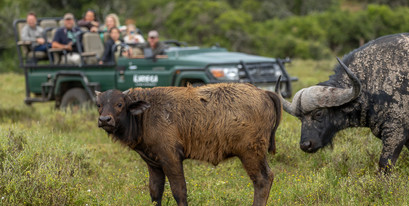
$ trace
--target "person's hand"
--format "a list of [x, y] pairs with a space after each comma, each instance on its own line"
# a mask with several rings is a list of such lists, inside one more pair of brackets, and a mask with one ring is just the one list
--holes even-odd
[[41, 45], [45, 43], [45, 39], [43, 38], [38, 38], [36, 39], [37, 43]]
[[90, 31], [93, 32], [98, 32], [98, 27], [96, 26], [92, 26], [94, 27], [91, 27]]
[[68, 43], [68, 44], [64, 46], [64, 49], [68, 51], [72, 51], [72, 42]]
[[103, 63], [103, 61], [101, 60], [98, 62], [101, 66]]
[[122, 56], [124, 56], [130, 58], [132, 57], [132, 48], [131, 47], [127, 47], [129, 48], [127, 49], [122, 52]]
[[91, 23], [94, 27], [98, 27], [99, 26], [99, 22], [95, 21], [91, 21]]

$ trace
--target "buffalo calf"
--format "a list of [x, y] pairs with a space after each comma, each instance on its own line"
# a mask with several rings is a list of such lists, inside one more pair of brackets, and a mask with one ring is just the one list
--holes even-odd
[[281, 119], [282, 109], [280, 99], [275, 93], [259, 89], [249, 84], [216, 84], [199, 87], [159, 87], [148, 89], [137, 88], [122, 92], [115, 90], [110, 90], [102, 93], [97, 91], [97, 104], [99, 115], [98, 125], [102, 128], [114, 139], [136, 151], [147, 164], [149, 172], [149, 189], [152, 200], [160, 206], [164, 189], [165, 177], [168, 177], [173, 195], [178, 205], [187, 205], [187, 192], [182, 163], [183, 159], [195, 159], [209, 162], [215, 165], [228, 158], [236, 156], [240, 159], [244, 167], [254, 184], [254, 200], [253, 205], [266, 205], [273, 180], [273, 175], [267, 163], [267, 152], [275, 153], [275, 133]]

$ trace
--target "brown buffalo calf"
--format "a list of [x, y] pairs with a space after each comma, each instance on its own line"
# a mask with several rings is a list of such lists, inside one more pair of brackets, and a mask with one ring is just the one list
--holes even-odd
[[117, 90], [110, 90], [103, 93], [97, 92], [97, 106], [100, 114], [98, 125], [106, 131], [114, 140], [118, 140], [136, 151], [148, 165], [150, 177], [149, 182], [150, 197], [160, 206], [164, 188], [165, 176], [168, 177], [173, 195], [178, 205], [187, 205], [187, 194], [182, 162], [185, 159], [193, 159], [206, 161], [215, 165], [230, 157], [237, 156], [241, 161], [244, 167], [254, 184], [254, 200], [253, 205], [266, 205], [273, 179], [273, 175], [268, 165], [266, 157], [268, 152], [275, 152], [275, 133], [281, 119], [281, 103], [279, 97], [274, 93], [267, 91], [261, 90], [249, 84], [216, 84], [200, 87], [160, 87], [149, 89], [134, 88], [123, 93]]

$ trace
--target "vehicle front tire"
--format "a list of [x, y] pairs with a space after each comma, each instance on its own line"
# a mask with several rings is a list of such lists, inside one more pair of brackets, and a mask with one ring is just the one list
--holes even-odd
[[90, 102], [90, 98], [89, 96], [85, 90], [81, 88], [71, 88], [73, 89], [69, 89], [63, 96], [61, 101], [60, 108], [64, 109], [71, 108], [72, 111], [77, 111], [82, 107], [88, 106]]
[[205, 85], [205, 83], [201, 81], [196, 81], [198, 82], [193, 82], [191, 85], [194, 87], [199, 87]]

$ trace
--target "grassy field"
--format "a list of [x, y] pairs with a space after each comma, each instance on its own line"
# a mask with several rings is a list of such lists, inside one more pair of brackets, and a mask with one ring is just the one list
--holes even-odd
[[[97, 127], [97, 114], [96, 110], [73, 113], [55, 110], [52, 103], [35, 104], [31, 107], [24, 105], [24, 76], [10, 73], [0, 74], [0, 205], [151, 205], [148, 188], [148, 172], [145, 164], [137, 154], [110, 140], [104, 131]], [[409, 205], [409, 154], [407, 148], [402, 152], [395, 168], [387, 178], [377, 175], [377, 164], [381, 149], [381, 141], [374, 137], [368, 129], [349, 129], [338, 133], [334, 140], [333, 147], [326, 148], [314, 154], [308, 154], [301, 151], [298, 145], [300, 134], [300, 121], [284, 113], [282, 124], [277, 131], [277, 154], [269, 157], [269, 163], [275, 175], [275, 179], [271, 191], [268, 205]], [[188, 192], [188, 200], [191, 205], [250, 205], [253, 197], [253, 189], [252, 184], [237, 158], [232, 158], [215, 167], [207, 163], [188, 160], [184, 162]], [[296, 76], [301, 80], [294, 84], [294, 91], [327, 79], [331, 72], [336, 59], [329, 61], [306, 61], [296, 60], [288, 66], [289, 73]], [[168, 183], [165, 184], [164, 205], [175, 205]]]

